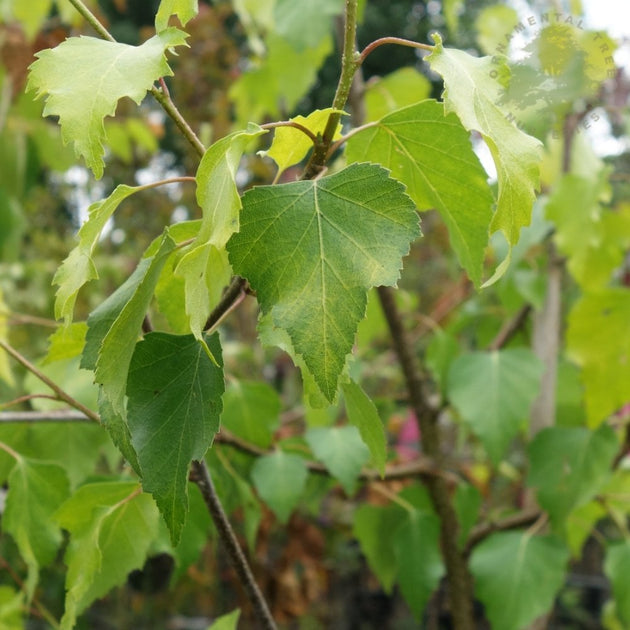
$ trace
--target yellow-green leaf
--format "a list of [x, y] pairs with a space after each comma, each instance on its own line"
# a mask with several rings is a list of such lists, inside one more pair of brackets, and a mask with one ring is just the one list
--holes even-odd
[[43, 116], [58, 116], [64, 143], [74, 142], [76, 154], [82, 156], [97, 178], [102, 177], [104, 164], [103, 160], [105, 139], [104, 118], [115, 114], [118, 101], [126, 95], [139, 104], [157, 79], [163, 76], [171, 76], [172, 72], [165, 58], [165, 50], [185, 44], [186, 33], [171, 27], [156, 35], [139, 46], [135, 46], [88, 37], [71, 37], [53, 49], [44, 50], [36, 54], [38, 58], [30, 67], [27, 90], [36, 90], [38, 98], [45, 95], [46, 102]]

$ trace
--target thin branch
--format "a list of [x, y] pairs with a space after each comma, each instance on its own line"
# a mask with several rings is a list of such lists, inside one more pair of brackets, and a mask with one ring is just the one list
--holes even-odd
[[54, 391], [60, 401], [64, 401], [74, 408], [82, 412], [94, 422], [100, 423], [100, 416], [94, 412], [71, 396], [44, 374], [15, 349], [4, 341], [0, 340], [0, 347], [4, 350], [50, 388]]
[[[40, 617], [40, 618], [45, 619], [54, 630], [60, 629], [59, 623], [45, 605], [41, 603], [35, 594], [32, 599], [32, 603]], [[23, 582], [6, 560], [0, 556], [0, 567], [7, 572], [22, 591], [26, 593], [26, 588]]]
[[[387, 481], [423, 476], [437, 476], [441, 477], [451, 484], [456, 484], [461, 480], [456, 473], [438, 469], [432, 461], [425, 457], [407, 463], [390, 465], [386, 467], [385, 473], [382, 479], [378, 470], [366, 468], [359, 473], [359, 479], [364, 482]], [[91, 418], [79, 411], [67, 409], [44, 411], [12, 411], [0, 412], [0, 424], [23, 423], [49, 423], [92, 422]], [[266, 450], [231, 433], [226, 428], [222, 428], [215, 438], [215, 442], [237, 450], [243, 453], [257, 457], [271, 454], [274, 450]], [[312, 461], [306, 461], [306, 467], [311, 473], [321, 475], [330, 476], [330, 471], [322, 464]]]
[[288, 120], [290, 121], [282, 121], [267, 123], [260, 125], [261, 128], [266, 129], [272, 129], [282, 127], [292, 127], [300, 131], [304, 134], [315, 144], [318, 140], [317, 136], [309, 129], [303, 125], [294, 121]]
[[80, 411], [63, 409], [61, 410], [37, 411], [22, 411], [0, 412], [0, 424], [19, 423], [45, 423], [92, 422], [93, 420]]
[[[438, 476], [453, 484], [457, 484], [461, 479], [454, 473], [438, 469], [429, 458], [421, 457], [420, 459], [404, 464], [389, 465], [386, 469], [383, 478], [376, 469], [363, 469], [359, 475], [359, 479], [364, 482], [385, 481], [421, 476]], [[222, 428], [215, 438], [216, 442], [232, 447], [244, 453], [258, 457], [271, 454], [273, 450], [266, 450], [243, 439]], [[311, 473], [321, 475], [330, 476], [330, 471], [323, 465], [317, 462], [307, 461], [306, 466]]]
[[235, 308], [244, 298], [246, 294], [245, 290], [248, 282], [240, 276], [235, 276], [231, 283], [225, 291], [219, 302], [209, 316], [203, 329], [207, 331], [217, 326], [223, 318]]
[[145, 314], [142, 324], [142, 332], [146, 334], [147, 333], [149, 333], [153, 331], [153, 326], [150, 318], [148, 314]]
[[[163, 79], [160, 79], [161, 88], [153, 86], [150, 91], [153, 96], [162, 107], [169, 117], [173, 120], [184, 136], [189, 142], [199, 156], [202, 157], [205, 152], [205, 147], [179, 111], [171, 99], [170, 94]], [[69, 0], [75, 8], [102, 38], [112, 42], [116, 41], [115, 39], [81, 0]]]
[[26, 402], [37, 399], [46, 399], [53, 400], [58, 402], [59, 400], [57, 396], [49, 394], [28, 394], [13, 399], [5, 403], [0, 404], [0, 409], [4, 409]]
[[5, 318], [9, 326], [27, 324], [52, 328], [57, 328], [58, 324], [54, 319], [43, 318], [26, 314], [0, 310], [0, 318]]
[[497, 350], [505, 346], [510, 339], [519, 331], [526, 321], [532, 309], [531, 304], [526, 304], [509, 320], [505, 322], [496, 336], [488, 346], [488, 350], [492, 351]]
[[[429, 403], [424, 392], [424, 386], [414, 348], [409, 340], [396, 304], [393, 290], [389, 287], [377, 287], [379, 299], [392, 336], [393, 345], [403, 372], [410, 404], [418, 421], [424, 453], [433, 460], [438, 469], [443, 468], [443, 457], [437, 423], [439, 411]], [[449, 594], [455, 630], [474, 630], [472, 579], [465, 559], [458, 546], [459, 524], [451, 499], [448, 486], [443, 478], [426, 476], [424, 480], [436, 512], [440, 518], [442, 549], [450, 585]]]
[[357, 134], [370, 128], [373, 128], [379, 124], [376, 122], [372, 122], [356, 127], [333, 143], [331, 145], [328, 151], [327, 158], [329, 158], [345, 143], [352, 137]]
[[257, 585], [250, 567], [218, 497], [207, 466], [205, 462], [196, 461], [192, 462], [192, 480], [196, 483], [200, 490], [222, 541], [225, 546], [240, 580], [248, 595], [253, 605], [258, 619], [262, 627], [266, 630], [276, 630], [277, 627], [262, 593]]
[[341, 67], [341, 72], [332, 106], [335, 111], [330, 114], [321, 139], [315, 144], [315, 148], [307, 165], [302, 178], [307, 180], [316, 177], [325, 166], [330, 147], [342, 115], [341, 111], [345, 106], [349, 96], [354, 75], [359, 65], [356, 50], [357, 0], [346, 0], [343, 45]]
[[522, 511], [499, 520], [486, 522], [473, 528], [468, 537], [465, 552], [468, 556], [473, 548], [493, 533], [500, 531], [506, 531], [532, 525], [537, 522], [541, 515], [541, 510], [536, 508]]
[[361, 53], [359, 57], [359, 64], [363, 64], [367, 56], [378, 47], [383, 45], [392, 44], [419, 49], [431, 52], [433, 52], [435, 48], [434, 46], [396, 37], [385, 37], [374, 41], [367, 46]]
[[114, 38], [98, 19], [81, 0], [68, 0], [72, 5], [100, 36], [102, 38], [112, 42], [116, 41]]
[[169, 93], [163, 90], [153, 86], [150, 91], [152, 95], [162, 107], [169, 117], [170, 117], [193, 148], [199, 157], [203, 157], [206, 148], [177, 108], [171, 98]]

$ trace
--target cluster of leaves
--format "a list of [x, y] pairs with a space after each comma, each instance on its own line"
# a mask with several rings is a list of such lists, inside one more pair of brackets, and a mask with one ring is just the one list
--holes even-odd
[[[565, 259], [578, 297], [570, 304], [565, 362], [561, 364], [555, 426], [545, 428], [527, 444], [528, 471], [520, 473], [551, 523], [547, 532], [496, 532], [485, 537], [469, 554], [475, 592], [494, 628], [518, 630], [549, 610], [563, 582], [570, 555], [577, 556], [598, 521], [607, 516], [622, 524], [630, 507], [622, 498], [629, 481], [626, 471], [612, 468], [621, 444], [607, 420], [630, 400], [627, 318], [630, 292], [613, 278], [630, 244], [630, 207], [609, 207], [608, 171], [580, 135], [572, 138], [571, 167], [563, 169], [563, 143], [537, 128], [539, 140], [516, 127], [506, 113], [506, 98], [523, 99], [510, 77], [527, 75], [495, 54], [487, 25], [497, 18], [496, 8], [479, 17], [480, 46], [494, 56], [478, 57], [445, 46], [437, 33], [425, 63], [444, 80], [443, 101], [428, 99], [428, 82], [409, 67], [367, 87], [365, 124], [343, 137], [340, 125], [331, 139], [344, 144], [344, 154], [317, 178], [279, 183], [282, 173], [303, 162], [341, 111], [331, 108], [296, 117], [277, 129], [263, 156], [277, 163], [276, 182], [240, 193], [237, 183], [242, 156], [257, 150], [272, 126], [261, 121], [296, 107], [332, 46], [332, 19], [343, 12], [343, 1], [280, 0], [253, 6], [233, 2], [253, 53], [249, 65], [229, 89], [235, 108], [234, 130], [206, 149], [181, 125], [201, 156], [193, 182], [202, 218], [168, 225], [146, 250], [131, 275], [81, 323], [72, 321], [79, 291], [99, 275], [94, 255], [106, 227], [122, 202], [150, 187], [119, 184], [108, 197], [91, 205], [75, 246], [56, 272], [55, 317], [63, 322], [51, 338], [47, 360], [52, 372], [94, 373], [88, 408], [103, 427], [31, 427], [1, 431], [0, 478], [9, 483], [2, 529], [11, 535], [28, 569], [23, 593], [2, 592], [5, 619], [15, 618], [15, 607], [32, 601], [41, 568], [53, 561], [68, 531], [65, 609], [60, 627], [73, 628], [78, 615], [143, 564], [151, 549], [169, 549], [182, 572], [204, 545], [207, 515], [198, 518], [200, 498], [187, 481], [192, 461], [206, 460], [230, 509], [244, 508], [246, 541], [253, 549], [261, 516], [260, 498], [283, 524], [302, 502], [310, 479], [311, 457], [351, 496], [368, 470], [385, 476], [389, 456], [383, 423], [350, 356], [375, 287], [396, 287], [404, 258], [421, 234], [417, 211], [437, 211], [457, 260], [476, 288], [495, 286], [497, 298], [508, 312], [544, 301], [533, 267], [547, 262], [530, 254], [551, 238]], [[100, 179], [112, 129], [104, 125], [125, 96], [140, 104], [148, 93], [172, 108], [163, 78], [172, 74], [166, 55], [186, 45], [187, 33], [168, 24], [174, 14], [184, 27], [198, 12], [194, 0], [161, 0], [155, 20], [155, 35], [137, 46], [82, 35], [40, 52], [29, 71], [27, 90], [44, 99], [44, 114], [57, 117], [63, 139]], [[482, 472], [458, 481], [451, 500], [459, 521], [458, 553], [465, 555], [474, 526], [481, 520], [485, 474], [495, 480], [528, 419], [547, 366], [521, 341], [488, 351], [466, 349], [457, 336], [472, 320], [464, 314], [431, 339], [425, 361], [447, 410], [484, 454]], [[427, 490], [411, 483], [384, 506], [365, 504], [355, 510], [353, 532], [386, 593], [396, 585], [418, 619], [447, 571], [440, 551], [441, 521]], [[227, 295], [238, 295], [245, 285], [233, 276], [245, 278], [259, 305], [258, 340], [285, 351], [301, 370], [307, 430], [298, 438], [275, 439], [282, 400], [268, 384], [235, 379], [226, 368], [226, 344], [216, 326]], [[616, 619], [630, 624], [627, 571], [630, 545], [627, 538], [608, 544], [605, 567], [613, 585]], [[247, 444], [251, 455], [229, 461], [213, 443], [221, 425]], [[497, 170], [496, 186], [491, 185], [470, 141], [472, 133], [484, 140]], [[602, 68], [592, 64], [562, 69], [589, 82], [582, 96], [593, 96], [592, 83], [605, 79]], [[108, 479], [90, 478], [97, 457], [105, 459]], [[554, 105], [558, 116], [568, 118], [565, 93]], [[499, 263], [493, 272], [486, 259], [490, 241]], [[9, 364], [1, 354], [0, 377], [11, 379]], [[148, 333], [147, 313], [162, 328]], [[580, 35], [585, 53], [591, 52], [589, 35]], [[235, 628], [238, 614], [220, 622]], [[64, 440], [77, 448], [70, 461]], [[537, 58], [544, 64], [549, 49], [543, 47]], [[13, 184], [1, 178], [0, 194]], [[470, 302], [483, 306], [484, 292]]]

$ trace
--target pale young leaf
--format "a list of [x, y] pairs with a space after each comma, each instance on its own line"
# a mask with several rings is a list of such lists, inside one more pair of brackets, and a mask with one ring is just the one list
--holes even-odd
[[88, 209], [88, 218], [81, 227], [78, 233], [79, 243], [70, 253], [57, 270], [53, 278], [53, 283], [59, 287], [56, 294], [55, 305], [55, 316], [58, 320], [63, 318], [66, 326], [71, 323], [74, 307], [79, 290], [89, 281], [98, 278], [98, 274], [92, 258], [93, 251], [106, 224], [123, 200], [138, 191], [142, 187], [132, 187], [125, 185], [118, 185], [110, 196], [93, 204]]
[[195, 17], [198, 11], [198, 0], [161, 0], [155, 19], [155, 28], [158, 33], [164, 31], [168, 26], [169, 19], [171, 15], [177, 15], [182, 25], [184, 25], [194, 17]]
[[53, 49], [47, 49], [35, 54], [39, 58], [30, 66], [27, 90], [37, 90], [37, 98], [45, 96], [44, 116], [58, 116], [64, 143], [74, 142], [76, 154], [82, 156], [97, 178], [102, 177], [104, 164], [103, 160], [105, 139], [104, 118], [115, 114], [118, 101], [124, 97], [129, 97], [139, 104], [158, 78], [173, 75], [165, 57], [165, 50], [185, 44], [186, 34], [176, 28], [170, 27], [138, 46], [134, 46], [83, 36], [69, 38]]
[[[536, 191], [539, 185], [539, 167], [542, 143], [520, 130], [509, 118], [508, 112], [503, 111], [497, 104], [509, 80], [509, 69], [504, 58], [498, 55], [476, 58], [463, 51], [443, 47], [440, 35], [434, 34], [436, 44], [432, 53], [427, 59], [433, 69], [443, 77], [445, 86], [443, 97], [446, 112], [455, 112], [466, 129], [480, 132], [490, 150], [498, 172], [498, 194], [497, 207], [491, 223], [491, 232], [501, 230], [512, 247], [518, 242], [521, 228], [529, 225]], [[497, 280], [505, 271], [509, 262], [508, 256], [488, 283]]]

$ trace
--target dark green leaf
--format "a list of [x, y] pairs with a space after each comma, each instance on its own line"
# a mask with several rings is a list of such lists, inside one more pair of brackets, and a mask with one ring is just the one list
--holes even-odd
[[547, 511], [555, 528], [562, 528], [565, 520], [573, 509], [586, 503], [598, 492], [611, 475], [611, 464], [619, 448], [618, 441], [613, 430], [607, 426], [603, 426], [598, 430], [593, 432], [585, 428], [574, 428], [552, 427], [543, 430], [536, 435], [529, 448], [530, 467], [527, 485], [537, 488], [538, 503]]
[[486, 180], [487, 176], [472, 148], [469, 133], [454, 114], [444, 115], [444, 106], [432, 100], [427, 100], [389, 114], [373, 126], [355, 135], [348, 141], [347, 154], [349, 162], [369, 160], [380, 163], [391, 170], [392, 176], [403, 182], [419, 210], [437, 209], [447, 225], [452, 246], [462, 264], [476, 285], [480, 285], [485, 248], [488, 243], [488, 231], [492, 213], [493, 197]]
[[604, 570], [612, 585], [616, 611], [618, 617], [625, 627], [630, 626], [630, 542], [626, 540], [621, 542], [613, 543], [609, 544], [606, 551], [606, 556], [604, 566]]
[[403, 515], [402, 509], [397, 506], [380, 507], [364, 504], [355, 511], [353, 521], [353, 534], [357, 539], [372, 571], [373, 571], [386, 593], [391, 593], [397, 571], [397, 564], [393, 549], [394, 541], [392, 534], [400, 523]]
[[141, 492], [137, 482], [105, 482], [84, 485], [57, 510], [56, 518], [60, 525], [71, 533], [71, 539], [65, 555], [65, 561], [68, 567], [66, 582], [67, 589], [65, 611], [61, 623], [62, 630], [73, 629], [77, 617], [91, 602], [107, 593], [111, 588], [124, 582], [129, 572], [143, 566], [150, 545], [158, 531], [159, 514], [151, 497]]
[[406, 196], [400, 183], [389, 178], [385, 170], [373, 164], [355, 164], [334, 175], [315, 180], [255, 188], [244, 195], [240, 230], [227, 244], [234, 271], [247, 278], [255, 290], [264, 313], [270, 313], [274, 324], [288, 332], [296, 352], [300, 354], [329, 402], [335, 399], [338, 381], [353, 343], [358, 324], [365, 314], [367, 290], [373, 286], [396, 284], [404, 255], [408, 252], [410, 243], [419, 233], [417, 218], [412, 201]]
[[494, 463], [498, 462], [512, 439], [518, 432], [520, 424], [528, 418], [530, 407], [538, 393], [543, 370], [542, 364], [529, 349], [514, 348], [486, 353], [478, 352], [460, 356], [451, 365], [448, 380], [448, 389], [450, 400], [457, 409], [463, 419], [480, 438]]
[[51, 562], [54, 558], [61, 542], [61, 533], [59, 527], [52, 519], [52, 515], [69, 494], [69, 485], [65, 471], [56, 464], [18, 457], [8, 479], [9, 489], [2, 521], [3, 529], [12, 536], [28, 568], [28, 576], [25, 586], [28, 599], [32, 598], [39, 577], [39, 568]]
[[305, 435], [305, 439], [315, 455], [327, 468], [334, 477], [340, 481], [345, 491], [349, 496], [353, 494], [357, 478], [364, 464], [368, 461], [370, 454], [368, 448], [361, 439], [358, 429], [353, 426], [345, 426], [341, 427], [326, 427], [309, 429]]
[[485, 606], [486, 614], [493, 627], [503, 630], [519, 630], [550, 609], [557, 592], [563, 584], [569, 552], [556, 538], [549, 536], [534, 536], [519, 532], [503, 532], [493, 534], [479, 545], [472, 554], [470, 567], [475, 580], [475, 594]]
[[420, 619], [426, 605], [431, 595], [438, 585], [445, 572], [440, 552], [440, 530], [439, 519], [434, 515], [422, 511], [415, 510], [404, 512], [401, 524], [392, 534], [394, 538], [393, 545], [398, 567], [398, 580], [403, 597], [411, 609], [416, 619]]
[[[127, 390], [128, 401], [127, 414], [132, 443], [137, 454], [145, 490], [152, 493], [169, 529], [174, 543], [178, 541], [187, 513], [187, 481], [191, 460], [201, 460], [212, 443], [215, 434], [218, 430], [224, 389], [223, 370], [214, 364], [194, 336], [177, 336], [164, 333], [149, 333], [136, 347], [130, 366]], [[214, 357], [221, 361], [221, 349], [218, 333], [206, 338]]]
[[359, 429], [362, 440], [369, 449], [374, 465], [383, 476], [387, 457], [387, 447], [384, 427], [374, 404], [360, 386], [352, 380], [342, 385], [348, 421]]
[[270, 455], [263, 456], [257, 459], [251, 470], [251, 477], [260, 496], [268, 505], [282, 523], [286, 523], [290, 515], [302, 496], [308, 474], [303, 458], [279, 450]]
[[231, 380], [223, 398], [224, 404], [222, 423], [225, 427], [240, 437], [263, 448], [267, 448], [271, 445], [273, 432], [278, 423], [281, 404], [277, 392], [268, 385], [262, 382], [252, 382]]

